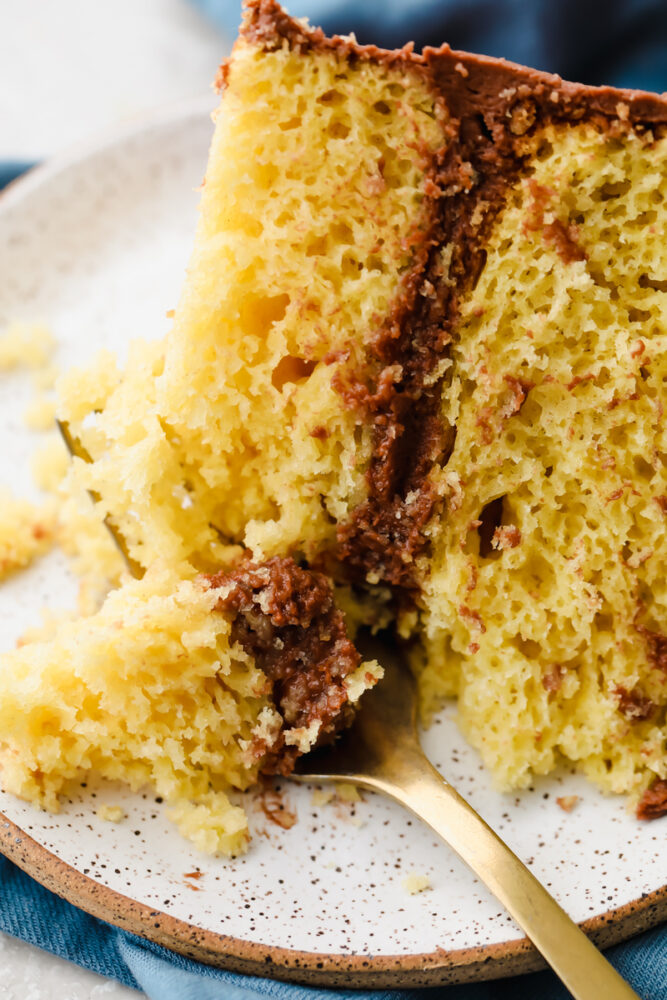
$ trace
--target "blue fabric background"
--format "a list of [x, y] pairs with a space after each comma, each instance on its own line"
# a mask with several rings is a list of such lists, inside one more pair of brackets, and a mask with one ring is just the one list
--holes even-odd
[[[501, 57], [559, 74], [565, 78], [594, 85], [607, 84], [662, 92], [667, 89], [667, 3], [663, 0], [478, 0], [285, 0], [285, 5], [293, 16], [307, 16], [313, 25], [320, 25], [329, 33], [356, 33], [359, 41], [394, 47], [413, 40], [418, 47], [448, 42], [452, 47]], [[192, 0], [208, 17], [231, 37], [235, 36], [240, 19], [241, 0]]]
[[[313, 24], [322, 24], [328, 32], [356, 32], [359, 39], [392, 47], [414, 39], [419, 46], [447, 41], [454, 47], [502, 56], [589, 83], [607, 83], [659, 91], [667, 89], [667, 2], [660, 0], [525, 0], [291, 0], [288, 7], [295, 16], [308, 16]], [[223, 972], [199, 965], [89, 916], [44, 889], [4, 858], [0, 858], [0, 929], [136, 989], [142, 989], [154, 1000], [251, 1000], [263, 996], [279, 1000], [418, 1000], [564, 1000], [569, 996], [551, 973], [544, 973], [492, 983], [427, 990], [371, 993], [317, 990]], [[667, 927], [662, 927], [613, 949], [607, 954], [644, 1000], [667, 1000]], [[207, 16], [233, 37], [241, 17], [238, 0], [193, 0]], [[24, 170], [27, 163], [0, 162], [0, 188]]]

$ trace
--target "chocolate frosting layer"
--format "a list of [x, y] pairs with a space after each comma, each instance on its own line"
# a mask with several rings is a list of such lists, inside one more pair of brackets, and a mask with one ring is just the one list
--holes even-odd
[[233, 615], [231, 639], [249, 653], [267, 677], [272, 701], [283, 719], [283, 728], [270, 748], [260, 739], [255, 749], [264, 774], [289, 774], [300, 752], [296, 746], [285, 744], [285, 734], [291, 730], [307, 728], [314, 722], [319, 723], [318, 744], [329, 739], [351, 722], [354, 713], [349, 701], [345, 680], [361, 662], [361, 657], [347, 634], [343, 613], [335, 607], [331, 584], [324, 575], [301, 569], [291, 557], [276, 557], [261, 563], [245, 561], [234, 569], [208, 578], [212, 587], [228, 589], [217, 608]]

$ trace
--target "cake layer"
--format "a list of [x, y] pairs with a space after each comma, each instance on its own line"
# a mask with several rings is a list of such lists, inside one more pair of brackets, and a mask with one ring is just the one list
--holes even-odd
[[352, 584], [366, 607], [391, 608], [402, 634], [411, 638], [427, 713], [443, 695], [459, 695], [463, 726], [504, 787], [521, 785], [565, 759], [583, 768], [605, 788], [640, 795], [666, 778], [665, 731], [667, 606], [659, 570], [665, 553], [662, 341], [666, 331], [664, 241], [667, 101], [654, 95], [580, 86], [505, 62], [438, 49], [389, 53], [323, 34], [289, 18], [273, 0], [248, 2], [240, 38], [221, 76], [224, 90], [208, 166], [195, 249], [172, 331], [163, 344], [137, 349], [125, 375], [111, 374], [105, 361], [95, 375], [71, 377], [63, 386], [63, 412], [95, 461], [77, 473], [101, 497], [100, 513], [113, 515], [143, 566], [162, 556], [178, 572], [212, 571], [223, 545], [239, 542], [257, 560], [290, 554]]
[[576, 762], [608, 790], [642, 790], [651, 773], [664, 774], [667, 677], [654, 652], [667, 627], [667, 597], [662, 568], [667, 557], [664, 495], [667, 490], [666, 445], [664, 425], [667, 332], [663, 275], [667, 274], [663, 207], [667, 199], [667, 140], [643, 134], [605, 131], [592, 122], [563, 128], [553, 124], [534, 133], [532, 154], [511, 189], [485, 245], [486, 258], [473, 291], [462, 298], [452, 348], [452, 382], [443, 401], [443, 418], [456, 427], [456, 445], [442, 474], [446, 505], [428, 527], [432, 550], [422, 562], [421, 626], [429, 651], [423, 690], [457, 692], [463, 728], [505, 787], [526, 785], [534, 773], [548, 773], [562, 757]]
[[[446, 117], [425, 73], [405, 54], [385, 64], [371, 58], [349, 59], [335, 47], [320, 47], [307, 59], [287, 43], [265, 50], [251, 43], [253, 17], [252, 13], [225, 74], [226, 84], [209, 158], [194, 251], [173, 327], [163, 345], [135, 353], [119, 383], [105, 358], [95, 376], [82, 379], [75, 373], [64, 383], [65, 415], [97, 463], [82, 472], [121, 526], [135, 559], [147, 566], [158, 556], [172, 562], [185, 559], [204, 570], [215, 569], [219, 541], [242, 541], [259, 559], [292, 550], [311, 556], [335, 541], [336, 528], [366, 496], [373, 433], [354, 405], [346, 404], [340, 390], [367, 368], [369, 340], [381, 334], [403, 288], [411, 296], [416, 261], [425, 261], [433, 224], [436, 161], [445, 139]], [[400, 371], [389, 366], [382, 375], [388, 387]], [[79, 419], [94, 410], [103, 410], [95, 421]]]

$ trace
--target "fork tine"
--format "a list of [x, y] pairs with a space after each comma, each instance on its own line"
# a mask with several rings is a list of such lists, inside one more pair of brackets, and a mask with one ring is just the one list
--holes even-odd
[[[120, 530], [108, 514], [104, 519], [104, 523], [124, 559], [130, 574], [137, 579], [143, 577], [146, 569], [131, 556], [126, 540]], [[56, 423], [67, 449], [72, 457], [78, 458], [87, 463], [92, 463], [91, 456], [78, 437], [72, 434], [69, 423], [56, 418]], [[89, 495], [95, 504], [101, 500], [100, 496], [95, 490], [89, 490]]]

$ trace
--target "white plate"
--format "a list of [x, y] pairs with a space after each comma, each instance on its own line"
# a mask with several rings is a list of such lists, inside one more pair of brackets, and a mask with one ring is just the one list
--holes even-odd
[[[82, 791], [55, 817], [0, 793], [0, 848], [35, 876], [89, 910], [179, 950], [219, 965], [333, 985], [421, 984], [488, 977], [538, 966], [539, 960], [500, 906], [440, 841], [396, 805], [369, 794], [359, 805], [312, 805], [312, 789], [286, 784], [284, 793], [299, 820], [287, 831], [266, 821], [257, 802], [249, 804], [255, 836], [247, 857], [234, 861], [199, 856], [180, 838], [150, 795], [132, 795], [116, 787]], [[163, 336], [168, 326], [165, 314], [176, 302], [196, 223], [197, 187], [203, 176], [210, 132], [210, 100], [178, 108], [139, 129], [21, 179], [0, 200], [0, 324], [16, 318], [45, 319], [58, 336], [58, 364], [81, 363], [102, 346], [121, 350], [130, 338]], [[578, 921], [584, 921], [607, 944], [667, 917], [665, 822], [641, 823], [627, 813], [622, 799], [605, 798], [580, 778], [567, 774], [538, 782], [534, 789], [513, 797], [496, 793], [476, 754], [464, 745], [450, 708], [424, 737], [428, 754]], [[61, 558], [51, 555], [1, 588], [0, 647], [9, 648], [26, 625], [38, 622], [42, 605], [71, 605], [76, 588]], [[0, 398], [0, 478], [22, 495], [32, 494], [28, 459], [38, 442], [20, 420], [31, 394], [28, 378], [3, 376]], [[101, 800], [122, 804], [129, 818], [115, 826], [94, 816]], [[401, 882], [412, 871], [429, 876], [431, 889], [409, 896]], [[558, 807], [557, 796], [580, 794], [580, 805], [568, 815]], [[198, 879], [185, 877], [197, 868], [204, 874]]]

